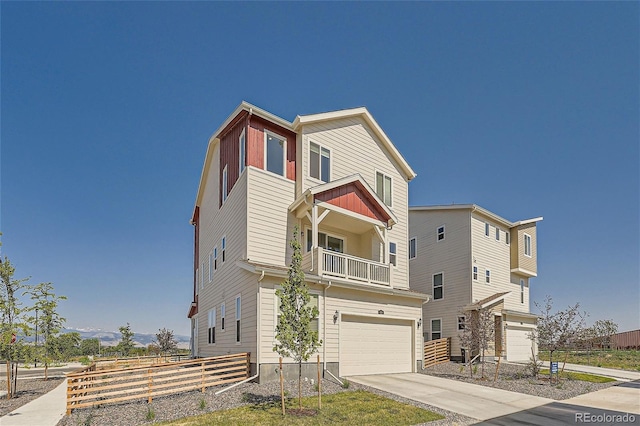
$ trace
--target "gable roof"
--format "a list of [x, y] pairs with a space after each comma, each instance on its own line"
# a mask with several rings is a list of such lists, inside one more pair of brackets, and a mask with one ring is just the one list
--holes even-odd
[[501, 292], [485, 298], [478, 301], [469, 305], [465, 306], [464, 310], [471, 310], [484, 309], [487, 307], [503, 301], [510, 292]]
[[513, 228], [522, 225], [539, 222], [543, 220], [543, 217], [539, 217], [513, 222], [510, 221], [494, 213], [475, 204], [452, 204], [450, 205], [415, 206], [409, 208], [409, 212], [416, 211], [432, 211], [455, 210], [471, 210], [472, 213], [476, 212], [509, 228]]

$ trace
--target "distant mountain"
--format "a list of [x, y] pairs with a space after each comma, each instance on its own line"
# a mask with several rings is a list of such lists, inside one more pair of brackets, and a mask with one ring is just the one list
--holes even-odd
[[[102, 346], [114, 346], [118, 344], [121, 338], [121, 332], [107, 331], [99, 329], [66, 328], [65, 328], [60, 332], [63, 334], [73, 332], [79, 333], [82, 339], [99, 338]], [[134, 333], [134, 342], [135, 346], [145, 347], [157, 340], [155, 334]], [[181, 335], [174, 335], [174, 339], [178, 342], [178, 348], [183, 349], [189, 349], [190, 337]]]

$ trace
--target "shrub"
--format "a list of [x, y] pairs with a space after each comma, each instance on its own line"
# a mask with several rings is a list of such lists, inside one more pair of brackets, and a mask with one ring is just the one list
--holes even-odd
[[148, 408], [146, 416], [146, 420], [149, 421], [153, 421], [155, 418], [155, 413], [151, 407], [152, 406], [148, 406]]
[[342, 383], [342, 385], [341, 385], [343, 389], [348, 389], [350, 387], [350, 383], [349, 381], [345, 379]]
[[[204, 398], [201, 398], [199, 402], [199, 409], [204, 410], [206, 406], [206, 402]], [[245, 396], [246, 394], [243, 394], [243, 398]]]

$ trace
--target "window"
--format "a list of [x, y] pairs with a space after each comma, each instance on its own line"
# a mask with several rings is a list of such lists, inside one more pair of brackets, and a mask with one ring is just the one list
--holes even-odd
[[409, 259], [413, 259], [416, 258], [417, 252], [417, 241], [416, 237], [412, 238], [411, 238], [409, 242]]
[[221, 244], [221, 248], [222, 252], [221, 254], [222, 258], [222, 262], [224, 262], [226, 259], [226, 236], [224, 237], [222, 237]]
[[215, 344], [215, 338], [216, 316], [216, 308], [214, 308], [208, 311], [208, 343], [211, 344]]
[[506, 231], [505, 234], [505, 240], [507, 245], [511, 244], [510, 243], [510, 232]]
[[443, 273], [433, 274], [433, 296], [434, 300], [443, 299]]
[[465, 328], [465, 317], [463, 316], [459, 316], [457, 317], [457, 321], [458, 327], [457, 325], [458, 330], [464, 330]]
[[241, 327], [240, 329], [241, 323], [241, 297], [239, 294], [236, 298], [236, 310], [235, 314], [236, 324], [236, 342], [239, 343], [241, 342]]
[[244, 128], [239, 138], [239, 175], [240, 173], [241, 175], [245, 168], [246, 164], [246, 140], [245, 131]]
[[[307, 306], [319, 308], [318, 299], [319, 301], [319, 295], [314, 293], [310, 293], [310, 300]], [[311, 330], [319, 333], [319, 318], [317, 317], [312, 319], [310, 323], [310, 328]], [[276, 296], [276, 303], [278, 307], [276, 321], [276, 326], [279, 322], [279, 319], [281, 315], [280, 302], [280, 298]]]
[[440, 241], [445, 239], [445, 227], [444, 225], [437, 228], [437, 241]]
[[397, 247], [395, 242], [389, 242], [389, 263], [393, 265], [393, 266], [397, 266]]
[[531, 236], [525, 233], [524, 236], [524, 252], [525, 256], [531, 257]]
[[388, 206], [392, 207], [392, 181], [390, 177], [380, 172], [376, 172], [376, 193], [384, 203]]
[[218, 249], [216, 246], [213, 251], [214, 255], [213, 254], [214, 260], [214, 271], [217, 270], [218, 262], [217, 263], [218, 255]]
[[495, 237], [496, 241], [500, 241], [500, 230], [497, 226], [495, 229]]
[[266, 170], [285, 177], [286, 138], [267, 131], [265, 131], [265, 164]]
[[211, 282], [213, 277], [213, 252], [209, 253], [209, 256], [208, 261], [209, 259], [208, 266], [208, 270], [209, 282]]
[[[344, 253], [344, 240], [338, 237], [337, 237], [320, 232], [318, 234], [318, 246], [323, 248], [326, 250], [332, 251], [340, 253]], [[312, 230], [307, 228], [307, 251], [310, 251], [312, 246]]]
[[228, 168], [226, 164], [223, 170], [222, 183], [222, 200], [223, 204], [226, 200], [228, 195]]
[[524, 279], [520, 279], [520, 295], [521, 303], [524, 304], [524, 301], [525, 283]]
[[434, 340], [439, 339], [442, 337], [441, 328], [441, 319], [431, 319], [431, 339]]
[[477, 266], [473, 266], [473, 280], [476, 281], [478, 280], [478, 268]]
[[314, 178], [326, 182], [330, 182], [330, 151], [327, 149], [315, 143], [311, 142], [310, 144], [309, 167], [309, 175]]
[[223, 302], [220, 307], [221, 319], [221, 329], [224, 333], [225, 329], [225, 313], [226, 311], [225, 306], [225, 302]]
[[485, 223], [485, 235], [488, 236], [490, 235], [490, 225], [487, 223]]
[[490, 283], [491, 281], [491, 272], [488, 268], [485, 272], [485, 277], [486, 283]]

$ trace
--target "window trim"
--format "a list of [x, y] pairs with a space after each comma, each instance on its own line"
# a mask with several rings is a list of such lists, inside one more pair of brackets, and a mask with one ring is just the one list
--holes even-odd
[[[532, 238], [530, 234], [524, 233], [523, 234], [523, 245], [524, 255], [527, 257], [531, 258], [532, 256]], [[528, 247], [529, 248], [529, 252], [527, 255], [527, 238], [529, 242]]]
[[485, 269], [485, 283], [487, 284], [491, 284], [491, 270], [489, 269]]
[[478, 281], [478, 274], [479, 270], [477, 266], [473, 266], [472, 269], [472, 280], [474, 281]]
[[485, 222], [485, 236], [489, 237], [490, 235], [490, 224], [487, 222]]
[[225, 325], [226, 309], [225, 302], [223, 301], [220, 306], [221, 324], [221, 332], [224, 332], [225, 330]]
[[[432, 274], [432, 291], [433, 301], [439, 300], [443, 300], [444, 298], [444, 272], [443, 271], [436, 273]], [[435, 282], [435, 276], [437, 276], [438, 275], [442, 275], [441, 285], [437, 287], [441, 287], [442, 289], [441, 293], [442, 293], [441, 297], [436, 299], [435, 294], [435, 287], [436, 289]]]
[[[394, 241], [388, 241], [388, 255], [389, 257], [388, 262], [391, 266], [392, 264], [394, 268], [397, 268], [398, 260], [398, 244]], [[391, 251], [391, 244], [395, 245], [395, 251], [393, 254]], [[391, 261], [392, 255], [393, 255], [395, 259], [395, 263]]]
[[[327, 183], [331, 181], [331, 177], [333, 174], [333, 163], [331, 160], [332, 154], [332, 150], [321, 144], [310, 139], [308, 141], [308, 152], [307, 175], [309, 178], [320, 183]], [[319, 162], [318, 167], [319, 173], [319, 177], [317, 178], [311, 175], [311, 144], [318, 146], [319, 150], [318, 154], [319, 156]], [[328, 157], [329, 161], [329, 175], [326, 180], [322, 180], [322, 150], [324, 149], [330, 153]]]
[[[436, 230], [436, 242], [444, 241], [445, 240], [446, 232], [446, 227], [443, 223], [443, 225], [437, 227]], [[442, 229], [442, 232], [440, 232], [440, 229]], [[440, 238], [440, 235], [442, 235], [442, 238]]]
[[524, 290], [525, 284], [525, 280], [521, 278], [520, 281], [520, 294], [521, 304], [524, 304], [524, 299], [525, 299], [524, 295], [525, 291]]
[[239, 165], [239, 175], [241, 175], [246, 167], [246, 129], [243, 129], [239, 137], [238, 147]]
[[[342, 240], [343, 246], [343, 253], [341, 254], [346, 254], [347, 250], [347, 238], [343, 235], [325, 231], [318, 230], [318, 233], [324, 234], [328, 237], [330, 237]], [[307, 253], [311, 251], [306, 249], [308, 248], [310, 243], [313, 249], [312, 242], [308, 242], [308, 233], [312, 231], [312, 227], [308, 226], [304, 226], [304, 252]], [[323, 248], [324, 251], [329, 249]]]
[[500, 228], [496, 226], [495, 229], [495, 238], [498, 243], [500, 240]]
[[218, 261], [217, 263], [218, 257], [218, 250], [217, 246], [213, 248], [214, 258], [214, 270], [215, 272], [218, 268]]
[[222, 260], [221, 263], [224, 263], [226, 259], [226, 235], [224, 235], [221, 239], [221, 256]]
[[[286, 178], [287, 162], [287, 154], [288, 144], [287, 138], [272, 131], [265, 129], [264, 132], [264, 153], [263, 170], [267, 172], [275, 174], [282, 177]], [[279, 139], [284, 141], [283, 146], [283, 168], [282, 173], [276, 173], [268, 170], [268, 155], [267, 142], [269, 136]]]
[[[409, 260], [415, 259], [417, 256], [417, 237], [411, 237], [409, 241]], [[413, 243], [413, 257], [412, 254], [412, 241]]]
[[241, 330], [241, 326], [242, 322], [241, 321], [242, 306], [241, 294], [238, 294], [235, 299], [235, 315], [236, 337], [236, 344], [241, 344], [241, 339], [242, 335]]
[[[393, 177], [379, 170], [375, 169], [375, 189], [374, 191], [379, 198], [380, 198], [383, 203], [389, 207], [393, 207]], [[389, 178], [390, 182], [390, 188], [389, 205], [385, 201], [384, 186], [385, 178]], [[383, 193], [381, 197], [378, 193], [378, 189], [377, 185], [378, 179], [377, 180], [378, 174], [383, 175]]]
[[[464, 331], [465, 329], [466, 317], [464, 316], [457, 316], [457, 330], [460, 331]], [[462, 323], [461, 321], [462, 318]]]
[[228, 164], [225, 164], [222, 174], [222, 205], [227, 200], [228, 196]]
[[505, 231], [505, 241], [506, 245], [510, 245], [510, 233], [509, 231]]
[[208, 312], [208, 323], [207, 334], [208, 336], [207, 341], [208, 345], [216, 345], [215, 327], [216, 329], [216, 315], [217, 317], [216, 307], [212, 307]]
[[439, 339], [442, 338], [442, 328], [443, 330], [442, 318], [431, 318], [430, 321], [430, 340], [437, 340], [433, 338], [433, 332], [434, 334], [433, 327], [433, 321], [439, 321], [440, 323], [440, 330], [436, 332], [440, 334], [441, 335], [437, 338]]

